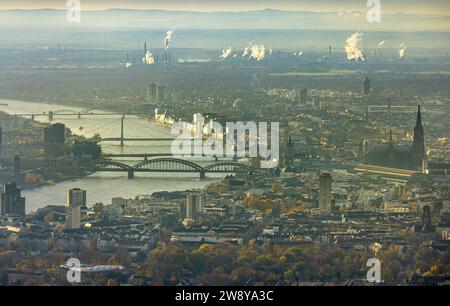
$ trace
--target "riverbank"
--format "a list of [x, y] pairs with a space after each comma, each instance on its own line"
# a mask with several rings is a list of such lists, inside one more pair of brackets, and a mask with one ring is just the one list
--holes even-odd
[[[182, 191], [192, 189], [202, 189], [212, 182], [222, 179], [223, 175], [210, 175], [204, 180], [200, 180], [197, 174], [181, 173], [140, 173], [133, 179], [128, 179], [126, 174], [117, 172], [99, 172], [79, 177], [66, 177], [61, 181], [55, 181], [53, 185], [46, 185], [46, 181], [22, 191], [22, 195], [26, 198], [26, 208], [27, 212], [35, 211], [40, 208], [49, 205], [64, 205], [66, 201], [67, 191], [74, 188], [79, 188], [87, 191], [87, 202], [89, 207], [98, 202], [109, 203], [113, 197], [131, 198], [141, 194], [150, 194], [154, 192], [173, 191]], [[87, 116], [80, 119], [71, 117], [55, 117], [53, 123], [64, 123], [74, 134], [88, 138], [96, 134], [104, 138], [110, 137], [115, 138], [120, 134], [120, 121], [115, 113], [110, 116], [103, 116], [94, 118]], [[108, 154], [132, 154], [141, 153], [158, 154], [170, 152], [170, 142], [129, 142], [123, 148], [119, 143], [109, 142], [102, 144], [103, 151]], [[151, 135], [158, 138], [164, 138], [171, 137], [169, 128], [158, 125], [146, 119], [131, 117], [125, 121], [125, 136], [131, 138], [147, 138]], [[10, 106], [0, 106], [0, 110], [13, 115], [23, 113], [41, 113], [56, 110], [80, 111], [82, 109], [56, 104], [37, 103], [9, 100], [0, 100], [0, 103], [6, 103]], [[43, 123], [49, 123], [48, 118], [44, 116], [36, 119]], [[108, 129], [97, 129], [101, 126], [108, 126]]]
[[[78, 174], [65, 174], [57, 173], [53, 176], [44, 175], [40, 169], [27, 168], [26, 171], [27, 175], [31, 175], [33, 177], [30, 181], [27, 176], [24, 177], [21, 186], [22, 190], [27, 190], [44, 186], [51, 186], [64, 181], [80, 179], [90, 174], [84, 171]], [[16, 127], [11, 126], [7, 128], [11, 129], [8, 136], [9, 140], [8, 146], [27, 146], [29, 143], [21, 143], [21, 139], [16, 145], [14, 138], [17, 137], [23, 137], [24, 135], [35, 135], [37, 129], [43, 130], [47, 125], [46, 123], [35, 121], [27, 117], [12, 115], [0, 110], [0, 118], [6, 122], [13, 122], [18, 119], [22, 119], [24, 120], [21, 124], [20, 132], [15, 132]], [[30, 158], [34, 158], [36, 151], [35, 147], [25, 149], [26, 153], [20, 153], [21, 157]], [[6, 145], [3, 149], [5, 159], [13, 159], [13, 153]], [[10, 103], [0, 103], [0, 106], [8, 107]], [[69, 135], [77, 135], [67, 128]], [[84, 136], [74, 136], [78, 139], [86, 139]], [[12, 167], [12, 160], [9, 166]], [[9, 177], [5, 179], [9, 182]], [[13, 143], [11, 143], [11, 139], [13, 139]]]

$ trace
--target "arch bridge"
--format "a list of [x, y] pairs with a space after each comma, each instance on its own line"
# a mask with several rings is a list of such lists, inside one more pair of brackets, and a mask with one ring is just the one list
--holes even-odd
[[135, 172], [154, 172], [177, 173], [198, 173], [201, 178], [205, 178], [207, 173], [247, 173], [253, 169], [250, 166], [235, 162], [221, 162], [210, 164], [205, 167], [191, 161], [175, 158], [157, 158], [155, 159], [145, 160], [134, 165], [130, 165], [120, 162], [112, 160], [101, 160], [96, 163], [93, 168], [94, 172], [124, 172], [128, 173], [128, 178], [134, 178]]

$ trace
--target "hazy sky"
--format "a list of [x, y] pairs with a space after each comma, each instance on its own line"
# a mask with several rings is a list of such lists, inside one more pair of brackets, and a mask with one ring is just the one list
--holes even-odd
[[[213, 11], [235, 11], [261, 9], [269, 8], [287, 10], [312, 11], [367, 11], [366, 0], [81, 0], [82, 9], [93, 10], [99, 9], [118, 8], [157, 9], [180, 10]], [[381, 0], [382, 12], [387, 13], [421, 14], [442, 15], [450, 15], [450, 0]], [[0, 0], [0, 9], [25, 9], [48, 8], [65, 8], [67, 0]]]

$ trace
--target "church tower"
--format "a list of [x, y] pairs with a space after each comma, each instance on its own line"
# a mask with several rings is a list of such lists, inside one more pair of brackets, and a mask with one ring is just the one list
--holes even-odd
[[424, 133], [424, 129], [422, 124], [421, 113], [421, 107], [419, 104], [418, 109], [416, 124], [414, 128], [414, 134], [413, 149], [415, 162], [418, 167], [422, 166], [422, 162], [425, 157], [425, 148]]

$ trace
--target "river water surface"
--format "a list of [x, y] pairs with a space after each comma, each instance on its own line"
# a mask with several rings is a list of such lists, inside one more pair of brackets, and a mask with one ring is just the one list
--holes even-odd
[[[134, 179], [128, 179], [126, 173], [96, 173], [78, 180], [61, 182], [53, 186], [45, 186], [22, 191], [22, 195], [26, 197], [26, 210], [30, 212], [47, 205], [65, 205], [67, 191], [72, 188], [79, 188], [87, 190], [88, 207], [97, 202], [109, 203], [112, 197], [121, 197], [128, 198], [143, 194], [150, 194], [157, 191], [172, 191], [202, 188], [213, 181], [219, 179], [220, 175], [210, 176], [204, 180], [200, 180], [198, 174], [156, 173], [137, 173]], [[120, 134], [120, 121], [121, 115], [112, 113], [107, 116], [83, 116], [79, 120], [77, 116], [72, 117], [55, 115], [53, 123], [64, 123], [73, 133], [90, 137], [97, 134], [103, 137], [117, 138]], [[141, 137], [152, 138], [170, 138], [170, 129], [156, 124], [145, 119], [134, 117], [126, 117], [124, 125], [124, 138], [137, 138]], [[40, 114], [51, 111], [72, 111], [79, 112], [83, 109], [63, 105], [4, 100], [0, 100], [0, 111], [6, 112], [10, 114]], [[127, 142], [123, 148], [117, 143], [102, 143], [102, 149], [104, 153], [170, 153], [170, 142]], [[48, 122], [48, 116], [36, 116], [35, 119], [44, 122]], [[137, 164], [138, 160], [133, 161], [125, 161]], [[100, 113], [107, 113], [104, 111], [96, 111]]]

